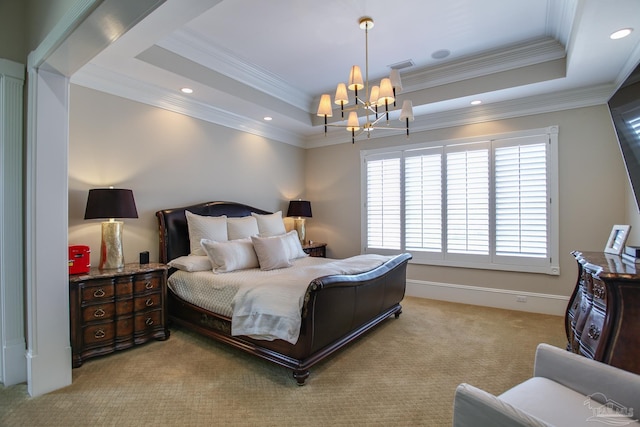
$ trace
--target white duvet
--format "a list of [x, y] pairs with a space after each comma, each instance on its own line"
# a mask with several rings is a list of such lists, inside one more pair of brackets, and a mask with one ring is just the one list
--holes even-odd
[[293, 344], [298, 340], [301, 323], [301, 312], [306, 290], [312, 280], [319, 277], [334, 274], [355, 274], [368, 271], [384, 263], [392, 257], [368, 254], [340, 260], [308, 257], [295, 260], [292, 267], [277, 270], [265, 271], [254, 269], [215, 274], [210, 271], [190, 273], [177, 270], [169, 279], [169, 286], [175, 293], [188, 302], [206, 309], [232, 318], [232, 335], [244, 335], [266, 340], [282, 339]]

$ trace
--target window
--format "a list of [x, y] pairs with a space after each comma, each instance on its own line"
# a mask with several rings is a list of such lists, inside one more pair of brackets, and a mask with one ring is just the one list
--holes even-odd
[[452, 141], [362, 152], [364, 216], [363, 245], [365, 252], [392, 253], [407, 251], [412, 253], [414, 262], [419, 263], [559, 274], [557, 258], [558, 245], [557, 224], [558, 212], [556, 200], [557, 190], [557, 127], [482, 138]]

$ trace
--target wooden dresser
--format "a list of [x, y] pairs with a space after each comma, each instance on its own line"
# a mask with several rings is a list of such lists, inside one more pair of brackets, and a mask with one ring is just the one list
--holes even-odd
[[627, 264], [620, 256], [607, 254], [600, 252], [572, 252], [578, 263], [578, 280], [566, 312], [565, 325], [568, 342], [568, 350], [623, 369], [640, 374], [640, 264]]
[[79, 367], [88, 358], [110, 353], [144, 343], [151, 339], [165, 340], [170, 336], [166, 324], [166, 294], [167, 266], [163, 264], [127, 264], [123, 269], [103, 270], [92, 268], [88, 274], [70, 275], [69, 280], [70, 310], [70, 326], [73, 367]]

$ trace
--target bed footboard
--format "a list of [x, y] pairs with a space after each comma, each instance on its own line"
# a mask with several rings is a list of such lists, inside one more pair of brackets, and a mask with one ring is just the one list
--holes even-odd
[[[374, 270], [362, 274], [325, 276], [314, 280], [308, 289], [303, 310], [303, 319], [307, 319], [306, 326], [311, 330], [307, 331], [311, 338], [310, 351], [315, 353], [340, 338], [353, 334], [354, 339], [393, 313], [398, 317], [401, 312], [400, 303], [404, 297], [406, 286], [406, 266], [412, 255], [405, 253], [397, 256]], [[376, 320], [381, 314], [383, 319]]]

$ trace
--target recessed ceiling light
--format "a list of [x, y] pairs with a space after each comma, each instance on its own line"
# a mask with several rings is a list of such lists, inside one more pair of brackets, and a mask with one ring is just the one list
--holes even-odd
[[480, 100], [474, 100], [469, 104], [474, 105], [479, 105], [483, 102]]
[[184, 87], [180, 89], [182, 93], [189, 94], [193, 93], [193, 89], [186, 87]]
[[623, 38], [629, 35], [634, 30], [631, 28], [625, 28], [617, 31], [616, 31], [610, 35], [610, 38], [614, 40]]
[[273, 120], [273, 118], [269, 116], [265, 116], [264, 119], [265, 121], [269, 121]]

